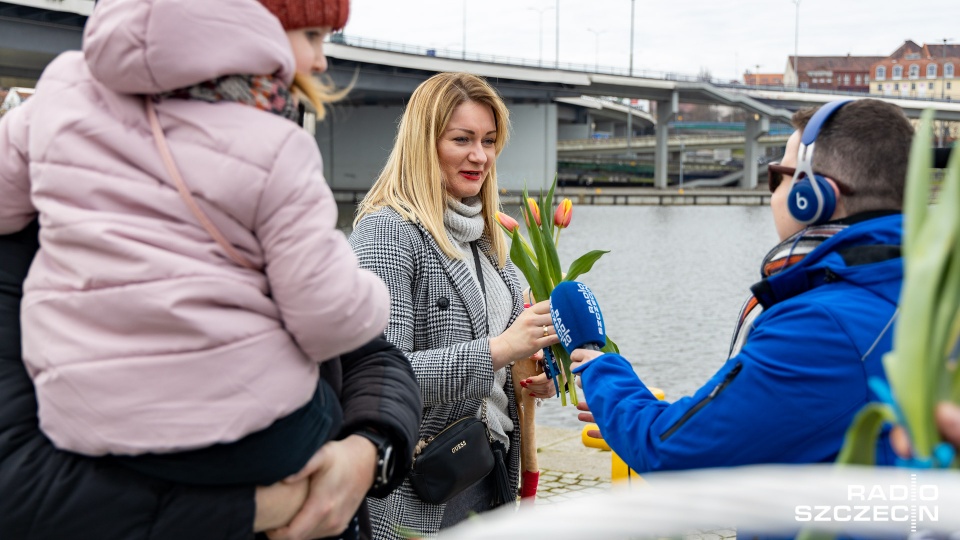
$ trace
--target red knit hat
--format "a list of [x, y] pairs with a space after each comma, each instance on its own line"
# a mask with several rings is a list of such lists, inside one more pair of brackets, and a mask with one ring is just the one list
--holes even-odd
[[343, 29], [347, 21], [349, 13], [349, 0], [259, 0], [273, 14], [278, 18], [285, 30], [293, 30], [310, 27], [329, 27], [333, 30]]

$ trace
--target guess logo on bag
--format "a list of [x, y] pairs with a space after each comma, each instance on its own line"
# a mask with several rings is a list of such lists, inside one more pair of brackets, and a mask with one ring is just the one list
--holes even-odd
[[451, 453], [455, 453], [466, 446], [467, 444], [466, 440], [463, 440], [451, 449]]

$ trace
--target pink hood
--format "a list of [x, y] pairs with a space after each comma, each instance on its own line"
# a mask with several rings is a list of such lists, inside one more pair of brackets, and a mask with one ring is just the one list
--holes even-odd
[[100, 82], [115, 92], [129, 94], [152, 94], [189, 86], [225, 75], [238, 74], [277, 74], [289, 84], [294, 75], [294, 62], [288, 41], [279, 21], [256, 0], [105, 0], [100, 2], [85, 28], [83, 50], [91, 73]]
[[355, 349], [382, 333], [387, 323], [389, 298], [383, 282], [360, 268], [343, 234], [335, 228], [337, 207], [322, 174], [322, 164], [315, 140], [291, 121], [238, 103], [166, 99], [156, 107], [175, 162], [199, 204], [237, 250], [266, 270], [254, 272], [233, 264], [185, 206], [162, 164], [138, 93], [168, 90], [227, 74], [278, 73], [289, 80], [293, 62], [288, 41], [277, 20], [254, 0], [101, 0], [87, 24], [84, 53], [63, 53], [45, 70], [33, 98], [0, 121], [0, 235], [20, 230], [39, 213], [42, 245], [27, 278], [22, 309], [24, 360], [37, 388], [41, 427], [58, 447], [88, 454], [176, 451], [236, 440], [299, 408], [313, 395], [318, 379], [317, 363]]

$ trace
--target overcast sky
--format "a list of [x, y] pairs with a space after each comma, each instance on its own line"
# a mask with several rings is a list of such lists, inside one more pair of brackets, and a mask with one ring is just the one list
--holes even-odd
[[[790, 0], [636, 0], [634, 70], [668, 71], [696, 75], [702, 68], [719, 78], [740, 78], [745, 70], [782, 73], [794, 47], [796, 4]], [[532, 8], [548, 8], [543, 14], [543, 61], [550, 64], [556, 57], [556, 0], [351, 0], [352, 13], [344, 33], [348, 35], [440, 49], [461, 50], [464, 37], [464, 4], [466, 8], [466, 51], [538, 60], [541, 15]], [[799, 55], [888, 55], [908, 38], [919, 44], [941, 43], [945, 37], [960, 44], [960, 0], [928, 0], [920, 3], [901, 0], [801, 0], [799, 11]], [[629, 68], [630, 18], [631, 0], [559, 0], [560, 62]]]

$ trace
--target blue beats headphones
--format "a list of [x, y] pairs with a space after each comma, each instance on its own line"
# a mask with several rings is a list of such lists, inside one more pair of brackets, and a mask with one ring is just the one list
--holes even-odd
[[833, 214], [836, 206], [836, 197], [833, 189], [823, 176], [814, 173], [812, 165], [816, 138], [824, 124], [836, 111], [854, 100], [848, 99], [830, 102], [820, 108], [813, 116], [803, 131], [799, 152], [797, 169], [787, 203], [788, 211], [795, 220], [805, 225], [816, 225], [829, 220]]

